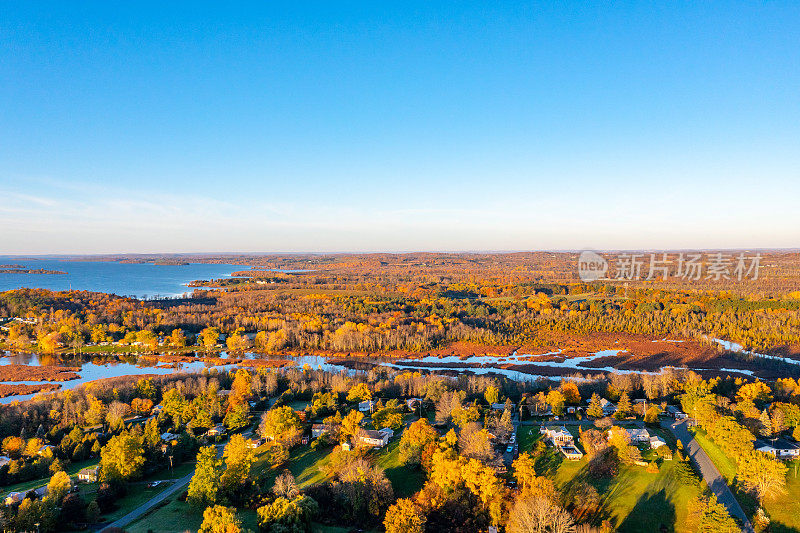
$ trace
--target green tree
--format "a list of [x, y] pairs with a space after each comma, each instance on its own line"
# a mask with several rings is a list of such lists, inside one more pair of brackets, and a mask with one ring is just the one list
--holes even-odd
[[236, 430], [246, 427], [250, 422], [250, 410], [248, 402], [244, 401], [240, 401], [230, 406], [223, 420], [224, 425], [230, 430]]
[[616, 419], [623, 419], [629, 416], [632, 410], [632, 405], [627, 391], [623, 391], [621, 395], [617, 405], [617, 409], [614, 415]]
[[220, 486], [220, 480], [222, 472], [222, 462], [217, 457], [217, 449], [213, 446], [207, 446], [201, 448], [197, 456], [197, 464], [188, 489], [187, 501], [196, 507], [204, 507], [216, 504]]
[[318, 506], [315, 500], [307, 496], [299, 495], [291, 500], [281, 497], [268, 504], [258, 508], [257, 513], [260, 529], [267, 531], [294, 533], [311, 532], [311, 521], [318, 511]]

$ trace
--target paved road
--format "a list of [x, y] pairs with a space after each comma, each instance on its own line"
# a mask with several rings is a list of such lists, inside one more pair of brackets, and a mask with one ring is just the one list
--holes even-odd
[[684, 449], [694, 464], [698, 468], [709, 487], [716, 496], [719, 502], [725, 505], [731, 515], [741, 520], [743, 524], [743, 531], [747, 533], [753, 533], [754, 529], [727, 484], [725, 480], [706, 453], [688, 430], [686, 420], [678, 422], [662, 421], [662, 427], [670, 430], [683, 445]]

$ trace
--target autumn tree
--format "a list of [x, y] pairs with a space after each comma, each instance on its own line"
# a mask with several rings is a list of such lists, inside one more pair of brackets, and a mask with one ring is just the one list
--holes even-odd
[[574, 521], [569, 513], [559, 506], [553, 503], [549, 499], [533, 495], [522, 494], [515, 502], [511, 510], [506, 530], [510, 533], [573, 533], [575, 529]]
[[346, 398], [348, 402], [358, 402], [367, 401], [372, 399], [372, 393], [367, 384], [362, 382], [357, 384], [350, 389], [348, 393]]
[[220, 335], [219, 329], [216, 327], [207, 327], [202, 330], [198, 336], [198, 341], [207, 351], [211, 351], [217, 345]]
[[106, 445], [102, 447], [100, 464], [101, 470], [101, 479], [105, 481], [126, 481], [139, 475], [145, 460], [143, 453], [142, 438], [134, 434], [123, 434], [112, 437]]
[[754, 494], [761, 503], [765, 498], [784, 493], [786, 484], [787, 467], [781, 462], [761, 452], [753, 451], [742, 456], [738, 462], [738, 478], [743, 487]]
[[421, 464], [423, 461], [422, 455], [424, 450], [429, 444], [434, 443], [438, 439], [438, 434], [435, 429], [431, 427], [427, 419], [421, 418], [411, 424], [402, 434], [399, 446], [399, 452], [401, 460], [407, 464]]
[[617, 404], [617, 409], [615, 413], [614, 412], [614, 417], [620, 420], [627, 418], [630, 414], [632, 410], [632, 405], [629, 397], [627, 391], [623, 391], [621, 395]]
[[343, 418], [340, 433], [340, 438], [345, 440], [354, 438], [361, 429], [360, 424], [364, 417], [363, 413], [356, 410], [352, 410]]
[[399, 499], [396, 503], [388, 508], [384, 521], [384, 525], [386, 533], [424, 533], [425, 529], [426, 517], [422, 509], [410, 499]]
[[203, 513], [203, 520], [198, 533], [239, 533], [243, 531], [241, 521], [236, 514], [236, 509], [232, 507], [227, 507], [220, 505], [208, 506]]
[[489, 385], [484, 392], [484, 396], [488, 404], [491, 405], [499, 402], [499, 389], [493, 385]]
[[302, 434], [300, 418], [296, 412], [288, 406], [281, 406], [272, 409], [263, 414], [258, 431], [260, 435], [266, 439], [275, 441], [285, 446], [290, 446], [296, 443]]
[[237, 499], [234, 495], [239, 496], [249, 486], [251, 468], [254, 461], [254, 451], [248, 444], [247, 440], [241, 434], [237, 434], [233, 436], [225, 447], [223, 456], [226, 468], [220, 479], [221, 489], [233, 499]]
[[586, 412], [587, 416], [597, 419], [602, 418], [604, 414], [601, 403], [601, 398], [597, 393], [593, 393], [588, 407]]
[[59, 506], [66, 495], [68, 494], [72, 487], [72, 483], [69, 475], [63, 471], [59, 471], [52, 476], [47, 486], [47, 499], [53, 502], [54, 505]]
[[716, 496], [712, 494], [708, 497], [700, 495], [689, 501], [687, 523], [691, 530], [700, 533], [739, 533], [742, 529], [730, 515], [724, 505], [718, 503]]

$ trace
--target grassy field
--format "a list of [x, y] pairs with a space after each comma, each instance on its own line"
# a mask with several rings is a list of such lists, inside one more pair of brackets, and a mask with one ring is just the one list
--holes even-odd
[[384, 469], [387, 477], [391, 483], [396, 497], [400, 498], [410, 496], [421, 489], [425, 481], [425, 473], [420, 469], [408, 467], [400, 462], [399, 451], [399, 438], [396, 437], [385, 449], [376, 452], [376, 459], [375, 464], [379, 467]]
[[[771, 530], [775, 533], [800, 533], [800, 473], [795, 476], [795, 469], [793, 464], [789, 464], [790, 471], [787, 480], [786, 493], [767, 500], [762, 505], [772, 521]], [[709, 456], [728, 483], [745, 511], [750, 516], [754, 515], [757, 504], [754, 498], [736, 489], [735, 480], [737, 468], [735, 463], [711, 440], [701, 428], [694, 428], [694, 437]]]
[[[568, 494], [578, 483], [589, 483], [599, 492], [601, 504], [600, 520], [608, 519], [619, 532], [666, 531], [680, 533], [689, 532], [685, 527], [687, 502], [700, 492], [700, 488], [682, 484], [672, 473], [677, 461], [664, 461], [657, 473], [648, 473], [644, 467], [622, 465], [617, 476], [608, 480], [596, 480], [588, 476], [588, 463], [585, 458], [579, 461], [567, 461], [556, 449], [548, 448], [546, 452], [536, 460], [536, 472], [551, 478], [559, 490]], [[539, 437], [538, 426], [521, 426], [518, 432], [520, 451], [528, 451]], [[570, 431], [577, 436], [577, 426], [569, 426]], [[643, 455], [648, 456], [649, 452], [645, 451]]]

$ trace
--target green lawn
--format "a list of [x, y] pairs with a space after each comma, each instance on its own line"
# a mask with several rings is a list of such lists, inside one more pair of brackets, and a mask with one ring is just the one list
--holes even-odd
[[[600, 520], [607, 519], [621, 532], [659, 531], [663, 525], [666, 531], [679, 533], [688, 532], [685, 526], [687, 505], [690, 499], [699, 494], [700, 488], [683, 484], [671, 474], [677, 461], [664, 461], [658, 473], [648, 473], [644, 467], [621, 465], [618, 476], [609, 480], [595, 480], [588, 476], [588, 460], [569, 461], [553, 448], [548, 448], [546, 452], [536, 459], [536, 472], [552, 479], [557, 488], [567, 494], [579, 483], [589, 483], [599, 492], [601, 503]], [[518, 437], [521, 452], [529, 450], [540, 436], [538, 426], [519, 426]], [[568, 426], [570, 432], [577, 435], [577, 426]]]
[[396, 497], [401, 498], [407, 497], [412, 495], [420, 490], [424, 484], [426, 475], [420, 468], [414, 468], [405, 465], [401, 462], [399, 454], [399, 439], [396, 435], [394, 439], [386, 448], [374, 452], [376, 457], [375, 464], [384, 470], [387, 477], [391, 483]]

